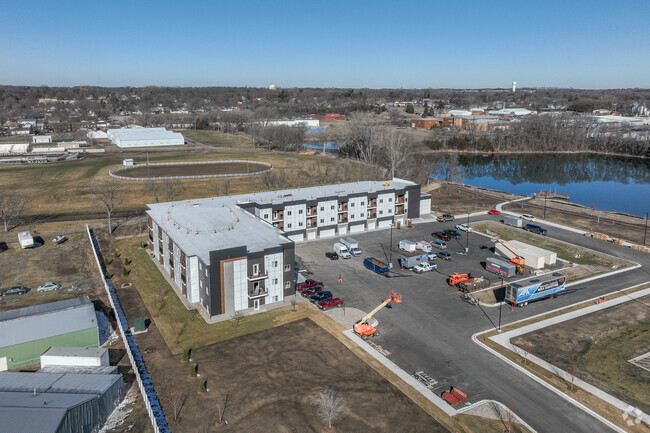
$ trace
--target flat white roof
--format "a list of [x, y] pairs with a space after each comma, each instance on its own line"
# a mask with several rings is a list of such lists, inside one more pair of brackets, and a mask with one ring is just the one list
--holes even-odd
[[41, 356], [59, 356], [82, 357], [90, 357], [99, 358], [103, 356], [109, 349], [103, 348], [89, 348], [69, 347], [53, 346]]

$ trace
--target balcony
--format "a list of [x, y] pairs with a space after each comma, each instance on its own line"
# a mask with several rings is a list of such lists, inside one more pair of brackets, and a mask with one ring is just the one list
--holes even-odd
[[284, 216], [284, 212], [283, 211], [273, 212], [273, 217], [272, 221], [282, 221]]
[[262, 287], [255, 289], [249, 289], [248, 298], [251, 299], [259, 298], [264, 297], [268, 295], [268, 292], [266, 288]]
[[347, 212], [348, 208], [348, 202], [342, 202], [344, 203], [340, 203], [338, 208], [338, 212]]
[[403, 195], [401, 195], [397, 197], [397, 203], [405, 203], [405, 196]]
[[247, 277], [248, 281], [258, 281], [263, 280], [268, 278], [268, 274], [256, 274], [254, 275], [250, 275]]
[[399, 206], [395, 206], [395, 215], [400, 215], [405, 213], [405, 209], [404, 205], [397, 205]]

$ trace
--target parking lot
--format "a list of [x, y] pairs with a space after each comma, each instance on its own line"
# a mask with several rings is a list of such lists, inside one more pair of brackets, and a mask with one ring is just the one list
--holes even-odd
[[[397, 261], [400, 255], [398, 244], [400, 240], [433, 240], [431, 233], [451, 228], [466, 221], [418, 223], [413, 228], [392, 229], [392, 278], [385, 278], [363, 267], [363, 258], [374, 257], [386, 263], [390, 260], [391, 230], [387, 229], [351, 234], [363, 252], [359, 257], [331, 261], [324, 256], [340, 238], [338, 237], [296, 244], [297, 262], [306, 277], [322, 281], [326, 289], [345, 300], [345, 306], [368, 312], [387, 298], [391, 289], [401, 294], [402, 302], [377, 312], [379, 335], [374, 337], [374, 342], [391, 352], [390, 359], [407, 373], [422, 370], [441, 383], [441, 390], [454, 385], [469, 394], [471, 403], [484, 399], [494, 399], [515, 407], [531, 425], [550, 427], [549, 422], [539, 411], [540, 405], [554, 411], [557, 428], [567, 428], [568, 423], [575, 427], [575, 431], [583, 431], [595, 425], [593, 418], [579, 410], [561, 414], [552, 409], [552, 393], [478, 347], [471, 339], [473, 333], [498, 326], [501, 309], [475, 306], [462, 300], [460, 292], [445, 281], [454, 272], [485, 276], [493, 283], [499, 283], [499, 276], [484, 270], [483, 265], [487, 257], [494, 257], [490, 238], [474, 233], [462, 233], [462, 239], [448, 241], [447, 251], [451, 252], [451, 261], [436, 260], [437, 270], [421, 274], [400, 269]], [[607, 279], [575, 287], [565, 296], [533, 303], [523, 308], [511, 310], [503, 306], [501, 313], [503, 324], [518, 320], [594, 296], [611, 291], [611, 280]], [[555, 228], [549, 236], [571, 239], [590, 246], [609, 247]], [[632, 282], [645, 277], [634, 272], [624, 278]], [[500, 217], [482, 216], [471, 219], [473, 223], [484, 219], [498, 221]], [[458, 255], [467, 247], [468, 255]], [[343, 282], [337, 282], [340, 274]]]

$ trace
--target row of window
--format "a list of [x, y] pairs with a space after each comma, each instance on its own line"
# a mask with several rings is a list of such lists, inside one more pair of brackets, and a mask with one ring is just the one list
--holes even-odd
[[[293, 215], [291, 210], [287, 210], [287, 215], [289, 216]], [[387, 202], [392, 203], [393, 202], [393, 198], [389, 197]], [[365, 206], [365, 201], [361, 201], [359, 206]], [[303, 209], [299, 209], [297, 214], [303, 214]], [[264, 214], [263, 218], [267, 219], [269, 218], [269, 214]], [[352, 202], [351, 201], [350, 206], [350, 207], [354, 207], [356, 203]], [[324, 211], [325, 207], [321, 205], [320, 210], [321, 212]], [[335, 205], [331, 205], [330, 208], [331, 210], [335, 210]], [[381, 198], [383, 199], [379, 199], [379, 203], [383, 203], [385, 199]], [[407, 197], [404, 201], [408, 201]]]

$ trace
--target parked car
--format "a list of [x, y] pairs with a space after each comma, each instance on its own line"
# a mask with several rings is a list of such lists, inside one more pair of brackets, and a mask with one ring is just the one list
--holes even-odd
[[437, 264], [431, 264], [427, 262], [420, 262], [413, 267], [413, 271], [420, 274], [424, 272], [431, 271], [435, 269], [437, 269]]
[[332, 293], [329, 291], [324, 291], [324, 290], [311, 295], [309, 298], [311, 302], [317, 302], [332, 297]]
[[524, 220], [529, 221], [536, 221], [536, 218], [533, 216], [528, 214], [524, 214], [520, 217]]
[[446, 230], [446, 232], [449, 236], [455, 238], [455, 239], [459, 239], [463, 236], [457, 230], [453, 229], [450, 229]]
[[331, 260], [337, 260], [339, 259], [339, 255], [335, 252], [327, 252], [326, 251], [325, 256]]
[[317, 303], [318, 308], [324, 311], [328, 309], [328, 308], [337, 307], [341, 307], [343, 303], [343, 300], [339, 298], [328, 298], [318, 302]]
[[321, 286], [315, 286], [302, 291], [301, 293], [303, 297], [308, 298], [313, 295], [323, 290], [323, 287]]
[[443, 240], [439, 239], [435, 239], [432, 243], [433, 246], [440, 249], [446, 249], [447, 247], [446, 243]]
[[437, 256], [435, 252], [431, 252], [427, 254], [428, 258], [427, 256], [429, 262], [433, 261], [437, 259]]
[[446, 232], [438, 231], [440, 232], [435, 232], [431, 234], [433, 235], [431, 236], [436, 237], [445, 241], [449, 241], [451, 238]]
[[451, 260], [451, 256], [448, 252], [444, 251], [439, 251], [438, 250], [437, 255], [440, 259], [447, 260]]
[[436, 218], [438, 222], [443, 222], [452, 221], [454, 220], [454, 216], [449, 214], [444, 214]]
[[67, 241], [68, 238], [66, 236], [62, 235], [58, 235], [51, 241], [55, 244], [61, 244]]
[[1, 291], [0, 292], [0, 296], [13, 295], [19, 295], [24, 294], [30, 291], [30, 288], [28, 288], [24, 286], [13, 286], [15, 287], [8, 288]]
[[456, 229], [467, 232], [471, 232], [473, 231], [469, 225], [465, 224], [459, 224], [455, 226]]
[[61, 288], [61, 285], [57, 283], [53, 282], [47, 282], [37, 287], [37, 292], [44, 292], [48, 291], [57, 290]]
[[546, 235], [548, 231], [544, 228], [538, 225], [532, 224], [527, 224], [522, 228], [525, 230], [534, 233], [542, 235]]
[[490, 215], [500, 215], [501, 213], [501, 212], [495, 209], [493, 209], [487, 212]]
[[306, 281], [302, 283], [297, 285], [296, 288], [297, 290], [302, 291], [311, 287], [316, 286], [322, 286], [323, 283], [312, 279], [307, 279]]

